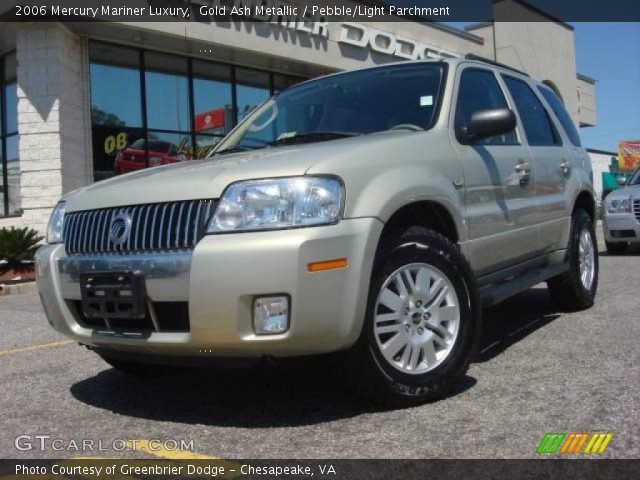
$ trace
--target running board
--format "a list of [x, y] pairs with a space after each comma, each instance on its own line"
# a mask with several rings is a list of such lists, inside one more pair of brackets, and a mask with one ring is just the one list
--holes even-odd
[[503, 283], [485, 288], [480, 291], [481, 302], [483, 307], [494, 305], [516, 294], [526, 290], [548, 279], [566, 272], [569, 268], [569, 264], [565, 262], [536, 269]]

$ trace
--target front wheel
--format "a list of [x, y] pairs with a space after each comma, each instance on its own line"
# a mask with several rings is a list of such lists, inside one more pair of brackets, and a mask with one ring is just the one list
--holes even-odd
[[402, 406], [418, 403], [447, 395], [467, 370], [479, 332], [481, 312], [472, 273], [467, 261], [452, 242], [434, 231], [415, 227], [381, 251], [373, 273], [366, 318], [358, 347], [361, 361], [356, 363], [361, 370], [360, 381], [370, 397], [381, 403]]
[[573, 215], [567, 254], [567, 261], [570, 268], [564, 273], [548, 280], [547, 284], [551, 295], [555, 302], [564, 310], [581, 310], [589, 308], [593, 305], [598, 283], [599, 267], [596, 238], [592, 220], [586, 211], [579, 209]]

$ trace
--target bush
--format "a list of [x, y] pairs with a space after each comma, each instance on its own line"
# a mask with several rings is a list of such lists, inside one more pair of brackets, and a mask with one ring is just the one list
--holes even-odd
[[21, 228], [12, 227], [10, 228], [0, 228], [0, 260], [6, 260], [9, 266], [15, 266], [24, 261], [32, 261], [35, 253], [39, 246], [39, 242], [45, 238], [35, 230], [27, 227]]

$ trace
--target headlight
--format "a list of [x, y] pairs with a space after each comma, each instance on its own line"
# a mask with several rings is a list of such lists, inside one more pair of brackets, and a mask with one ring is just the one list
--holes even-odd
[[229, 186], [223, 194], [208, 229], [208, 233], [277, 229], [331, 224], [338, 221], [341, 213], [343, 186], [337, 178], [304, 176], [275, 179], [270, 179], [238, 182]]
[[48, 224], [47, 231], [47, 236], [46, 240], [48, 244], [58, 243], [62, 242], [63, 229], [63, 225], [66, 205], [65, 202], [59, 202], [54, 209], [52, 213]]
[[631, 204], [630, 199], [623, 199], [619, 200], [615, 199], [608, 202], [607, 207], [607, 213], [611, 214], [622, 213], [630, 213], [631, 209]]

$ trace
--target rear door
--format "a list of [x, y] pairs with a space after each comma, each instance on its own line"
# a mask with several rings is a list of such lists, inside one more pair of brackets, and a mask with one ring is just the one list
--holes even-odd
[[524, 80], [503, 73], [503, 78], [513, 102], [517, 109], [528, 146], [532, 156], [536, 173], [536, 187], [535, 192], [537, 200], [540, 229], [538, 250], [542, 253], [552, 251], [566, 247], [566, 237], [570, 220], [570, 206], [573, 199], [571, 193], [578, 191], [579, 183], [578, 175], [573, 172], [575, 154], [561, 134], [550, 113], [545, 106], [535, 85]]
[[[452, 139], [464, 170], [465, 204], [468, 216], [470, 237], [470, 260], [477, 274], [482, 275], [525, 260], [535, 255], [538, 235], [537, 222], [537, 208], [535, 196], [536, 172], [528, 149], [521, 144], [522, 132], [517, 128], [514, 132], [485, 139], [470, 145], [461, 144], [457, 138]], [[457, 93], [452, 109], [454, 132], [467, 123], [475, 111], [507, 107], [512, 109], [494, 70], [473, 66], [460, 68], [456, 81]]]

